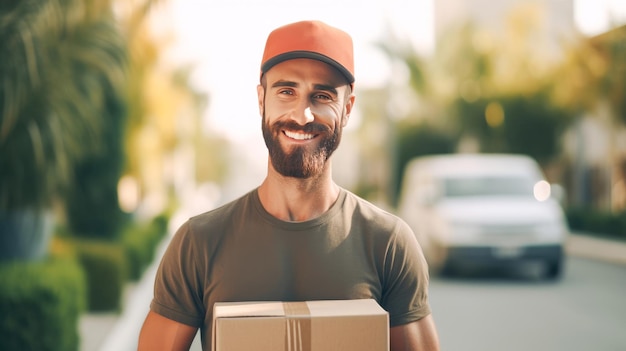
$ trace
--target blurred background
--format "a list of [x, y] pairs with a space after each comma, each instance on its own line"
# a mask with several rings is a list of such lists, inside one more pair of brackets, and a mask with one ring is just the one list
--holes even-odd
[[350, 32], [355, 40], [357, 105], [333, 162], [336, 183], [393, 212], [397, 212], [406, 164], [418, 157], [436, 154], [477, 153], [523, 154], [538, 163], [545, 181], [556, 186], [568, 233], [564, 246], [566, 267], [556, 280], [533, 279], [531, 274], [472, 274], [453, 277], [432, 275], [431, 298], [444, 350], [625, 350], [626, 274], [626, 66], [626, 1], [617, 0], [402, 0], [287, 2], [172, 0], [4, 0], [0, 2], [0, 350], [135, 350], [136, 338], [151, 299], [154, 268], [173, 231], [186, 219], [240, 196], [263, 181], [267, 160], [255, 95], [265, 36], [275, 27], [298, 20], [319, 19]]

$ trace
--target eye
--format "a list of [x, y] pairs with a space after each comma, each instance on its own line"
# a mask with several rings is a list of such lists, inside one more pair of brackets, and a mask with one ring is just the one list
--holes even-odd
[[332, 100], [332, 96], [331, 96], [327, 94], [320, 93], [318, 94], [313, 95], [313, 98], [317, 100]]
[[283, 89], [278, 91], [278, 94], [290, 95], [294, 95], [294, 92], [290, 89]]

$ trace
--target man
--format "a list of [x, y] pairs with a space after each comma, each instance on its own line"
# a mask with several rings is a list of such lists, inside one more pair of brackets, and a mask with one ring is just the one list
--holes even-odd
[[211, 350], [212, 304], [221, 301], [290, 301], [373, 298], [390, 313], [390, 350], [439, 350], [439, 342], [428, 301], [428, 270], [421, 249], [409, 227], [400, 219], [377, 208], [337, 185], [331, 178], [331, 155], [339, 145], [343, 129], [347, 124], [355, 102], [353, 50], [352, 39], [347, 33], [318, 21], [302, 21], [278, 28], [269, 35], [262, 60], [260, 83], [257, 88], [259, 111], [262, 117], [262, 131], [269, 152], [267, 176], [259, 187], [229, 204], [190, 219], [177, 232], [163, 257], [155, 282], [154, 298], [140, 334], [139, 350], [187, 350], [200, 327], [203, 350]]

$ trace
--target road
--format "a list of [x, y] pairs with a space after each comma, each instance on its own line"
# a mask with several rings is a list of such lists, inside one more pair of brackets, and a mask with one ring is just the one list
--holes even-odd
[[[541, 272], [532, 269], [506, 274], [465, 273], [454, 277], [431, 277], [430, 298], [434, 316], [440, 336], [443, 351], [622, 351], [626, 350], [626, 294], [626, 265], [570, 256], [566, 262], [565, 274], [559, 282], [549, 282], [537, 278]], [[152, 268], [137, 286], [123, 314], [101, 351], [130, 351], [136, 349], [136, 339], [141, 323], [147, 312], [153, 281], [154, 268]], [[200, 350], [198, 337], [193, 344], [192, 351]]]
[[502, 273], [468, 272], [450, 277], [431, 277], [430, 299], [441, 342], [442, 350], [449, 351], [579, 351], [626, 351], [626, 266], [570, 256], [566, 262], [566, 272], [559, 282], [542, 281], [535, 266], [520, 272]]

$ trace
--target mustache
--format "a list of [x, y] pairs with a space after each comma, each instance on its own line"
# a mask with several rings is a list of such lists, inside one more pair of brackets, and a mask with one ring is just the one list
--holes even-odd
[[332, 131], [330, 127], [325, 125], [313, 122], [307, 124], [303, 126], [293, 121], [278, 121], [274, 123], [273, 129], [286, 129], [295, 131], [299, 131], [305, 133], [313, 134], [322, 133], [331, 133]]

